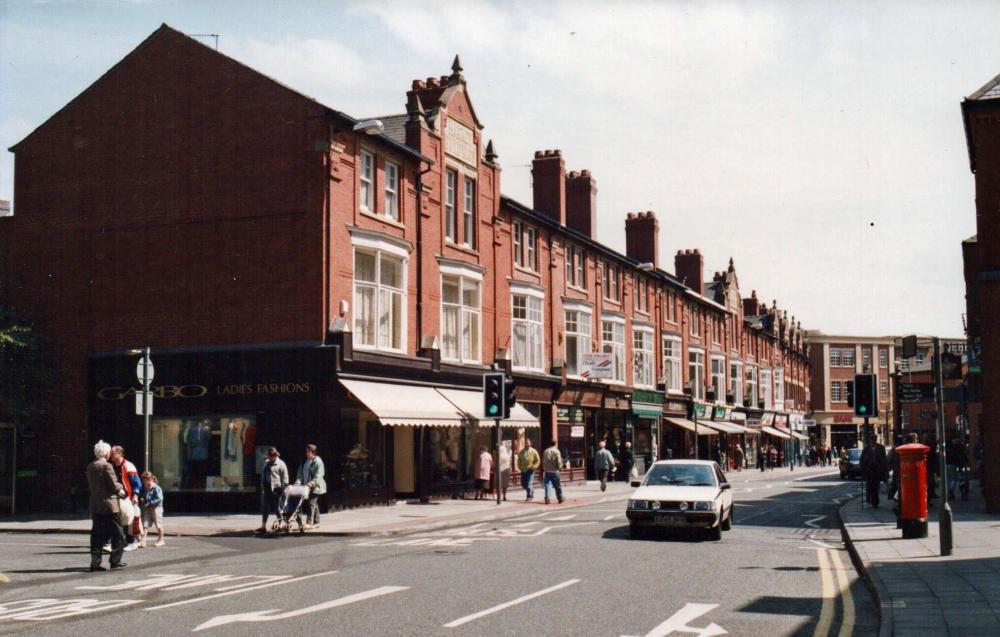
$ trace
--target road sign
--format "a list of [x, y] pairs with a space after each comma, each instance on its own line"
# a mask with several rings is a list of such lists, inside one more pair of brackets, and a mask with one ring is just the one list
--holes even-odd
[[[135, 415], [153, 415], [153, 392], [138, 391], [135, 395]], [[143, 397], [145, 397], [145, 411], [143, 408]]]
[[[146, 380], [151, 382], [154, 377], [154, 368], [151, 360], [141, 357], [137, 364], [136, 372], [138, 381], [142, 383]], [[144, 366], [148, 371], [148, 379], [144, 379]], [[148, 367], [144, 364], [148, 361]]]
[[613, 355], [609, 353], [583, 353], [581, 360], [581, 376], [585, 378], [602, 379], [612, 379], [614, 375]]
[[905, 404], [914, 403], [933, 402], [934, 398], [934, 383], [908, 383], [904, 382], [899, 384], [899, 398], [900, 402]]

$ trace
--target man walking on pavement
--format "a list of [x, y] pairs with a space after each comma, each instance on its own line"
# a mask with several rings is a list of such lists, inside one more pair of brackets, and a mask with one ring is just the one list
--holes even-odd
[[606, 443], [603, 439], [598, 442], [598, 450], [595, 455], [594, 464], [601, 487], [602, 492], [606, 490], [609, 475], [614, 469], [615, 460], [610, 451], [606, 449]]
[[115, 570], [127, 566], [121, 561], [125, 544], [124, 527], [118, 522], [119, 498], [126, 498], [126, 492], [116, 480], [114, 467], [108, 461], [112, 447], [103, 441], [99, 441], [93, 448], [95, 459], [87, 468], [86, 474], [90, 493], [89, 508], [92, 518], [92, 527], [90, 539], [90, 552], [91, 556], [90, 571], [104, 571], [102, 564], [102, 548], [106, 542], [110, 541], [112, 549], [110, 559], [110, 567]]
[[626, 441], [623, 449], [620, 454], [620, 468], [622, 475], [622, 480], [626, 482], [630, 480], [631, 473], [635, 463], [634, 454], [632, 450], [632, 442]]
[[560, 471], [562, 464], [562, 457], [557, 445], [557, 441], [553, 440], [550, 447], [545, 450], [542, 461], [543, 471], [543, 481], [545, 496], [545, 504], [550, 504], [550, 488], [554, 489], [558, 502], [563, 504], [564, 500], [560, 479]]
[[878, 508], [880, 499], [879, 488], [882, 481], [886, 479], [888, 467], [885, 447], [878, 442], [878, 437], [874, 435], [862, 453], [861, 462], [862, 473], [865, 478], [867, 499], [873, 508]]
[[310, 487], [309, 497], [306, 502], [307, 512], [307, 526], [311, 528], [319, 528], [320, 514], [318, 497], [326, 492], [325, 469], [322, 458], [317, 455], [317, 446], [313, 444], [307, 444], [305, 450], [305, 459], [298, 472], [297, 479], [297, 484], [303, 484]]
[[532, 446], [531, 439], [525, 439], [525, 447], [518, 453], [518, 467], [520, 471], [521, 480], [521, 484], [526, 493], [526, 501], [531, 501], [533, 498], [533, 481], [535, 472], [541, 463], [540, 457], [537, 451]]

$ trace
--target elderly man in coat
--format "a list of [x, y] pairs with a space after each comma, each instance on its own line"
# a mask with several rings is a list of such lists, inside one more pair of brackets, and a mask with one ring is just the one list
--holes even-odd
[[312, 528], [318, 528], [320, 520], [320, 510], [318, 497], [326, 493], [325, 470], [322, 458], [318, 456], [316, 444], [307, 444], [305, 450], [305, 459], [298, 471], [296, 484], [304, 484], [310, 486], [310, 494], [306, 503], [308, 526]]
[[92, 527], [90, 541], [90, 550], [91, 556], [90, 571], [102, 571], [107, 570], [101, 565], [102, 557], [102, 547], [110, 541], [112, 549], [110, 560], [111, 569], [123, 568], [127, 565], [121, 561], [125, 544], [124, 528], [117, 519], [119, 508], [119, 498], [125, 498], [126, 494], [121, 484], [116, 478], [114, 468], [108, 460], [112, 446], [100, 440], [93, 448], [95, 460], [88, 465], [86, 474], [90, 492], [89, 508], [92, 518]]

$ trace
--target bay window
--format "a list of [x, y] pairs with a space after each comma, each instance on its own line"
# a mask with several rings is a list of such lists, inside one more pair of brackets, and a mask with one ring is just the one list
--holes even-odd
[[480, 358], [480, 317], [481, 313], [480, 282], [477, 278], [455, 274], [444, 274], [442, 278], [442, 347], [441, 354], [443, 359], [464, 362], [478, 362]]
[[757, 366], [749, 363], [746, 366], [746, 390], [745, 399], [749, 405], [754, 408], [757, 408], [758, 402], [758, 393], [757, 370]]
[[715, 402], [724, 402], [725, 396], [725, 358], [722, 356], [711, 356], [711, 385], [713, 389]]
[[582, 365], [583, 355], [592, 352], [592, 315], [583, 309], [567, 309], [565, 313], [566, 371], [567, 375], [580, 376], [583, 370]]
[[742, 366], [742, 362], [733, 359], [730, 363], [730, 392], [732, 395], [732, 405], [743, 405], [743, 384], [744, 380]]
[[784, 396], [785, 392], [784, 387], [784, 377], [783, 368], [774, 368], [774, 400], [776, 409], [780, 410], [784, 409]]
[[602, 318], [602, 352], [612, 354], [613, 381], [623, 383], [625, 382], [625, 323], [624, 318], [613, 316]]
[[651, 387], [655, 385], [654, 368], [654, 347], [653, 342], [654, 334], [652, 328], [634, 327], [633, 333], [634, 385], [638, 386]]
[[513, 355], [512, 364], [514, 368], [537, 371], [544, 371], [543, 315], [542, 310], [544, 297], [542, 292], [529, 288], [512, 291], [512, 333]]
[[770, 369], [760, 369], [760, 397], [764, 404], [764, 409], [769, 409], [773, 408], [772, 393], [772, 375]]
[[683, 382], [681, 366], [681, 338], [673, 336], [662, 336], [662, 349], [663, 369], [665, 390], [669, 392], [680, 392], [683, 388]]

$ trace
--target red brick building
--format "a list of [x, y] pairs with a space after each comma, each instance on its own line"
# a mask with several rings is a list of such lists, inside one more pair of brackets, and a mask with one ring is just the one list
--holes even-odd
[[[985, 491], [987, 511], [1000, 513], [1000, 394], [987, 388], [997, 387], [1000, 380], [1000, 299], [1000, 255], [995, 248], [1000, 237], [1000, 75], [963, 100], [962, 109], [971, 169], [975, 176], [977, 235], [963, 243], [967, 306], [969, 350], [973, 358], [971, 392], [974, 403], [981, 397], [981, 415], [979, 421], [982, 434], [986, 472]], [[974, 371], [981, 367], [981, 374]]]
[[[608, 439], [614, 449], [630, 440], [643, 460], [695, 452], [696, 419], [704, 453], [739, 442], [756, 446], [764, 434], [790, 446], [808, 403], [809, 365], [801, 327], [785, 313], [741, 297], [734, 263], [707, 282], [698, 250], [678, 252], [671, 274], [658, 262], [658, 220], [652, 211], [626, 215], [626, 254], [605, 247], [596, 237], [597, 183], [588, 170], [567, 172], [560, 151], [538, 151], [533, 162], [534, 199], [531, 206], [501, 196], [499, 158], [475, 112], [457, 56], [449, 75], [412, 82], [402, 114], [361, 121], [303, 95], [165, 26], [14, 147], [16, 215], [0, 220], [0, 275], [12, 304], [33, 313], [59, 361], [59, 397], [51, 422], [21, 424], [35, 439], [41, 493], [74, 480], [96, 437], [123, 443], [133, 460], [143, 457], [142, 419], [134, 414], [136, 347], [151, 346], [156, 368], [150, 463], [181, 508], [246, 508], [253, 499], [261, 447], [277, 445], [295, 467], [302, 444], [317, 441], [327, 462], [331, 505], [348, 505], [410, 495], [446, 495], [464, 492], [476, 448], [491, 444], [491, 422], [481, 422], [480, 375], [495, 364], [517, 377], [519, 406], [503, 429], [504, 447], [516, 452], [528, 436], [537, 444], [557, 438], [567, 457], [567, 480], [586, 479], [596, 440]], [[610, 365], [610, 379], [594, 380], [594, 356]]]

